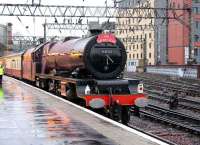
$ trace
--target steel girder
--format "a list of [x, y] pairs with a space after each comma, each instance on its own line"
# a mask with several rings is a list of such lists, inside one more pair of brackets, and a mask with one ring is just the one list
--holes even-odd
[[[142, 18], [151, 19], [155, 18], [160, 19], [176, 19], [176, 18], [180, 12], [181, 11], [188, 10], [188, 8], [178, 8], [180, 9], [172, 8], [156, 8], [146, 7], [144, 6], [131, 8], [129, 7], [113, 7], [107, 6], [109, 7], [93, 6], [72, 6], [62, 5], [64, 6], [56, 5], [42, 5], [32, 4], [34, 5], [26, 4], [0, 4], [0, 16], [24, 16], [45, 17], [83, 17], [110, 18]], [[176, 15], [167, 16], [166, 10], [172, 11], [178, 14]]]
[[[102, 27], [103, 30], [113, 30], [117, 31], [124, 30], [134, 31], [149, 30], [155, 30], [157, 26], [155, 25], [126, 25], [114, 24], [114, 27], [113, 27], [108, 24], [108, 26], [105, 25], [103, 26]], [[84, 23], [80, 24], [72, 23], [46, 23], [47, 29], [52, 29], [69, 30], [88, 30], [88, 24]]]

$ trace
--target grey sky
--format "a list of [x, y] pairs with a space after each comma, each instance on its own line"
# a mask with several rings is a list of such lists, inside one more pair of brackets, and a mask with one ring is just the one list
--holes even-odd
[[[16, 16], [14, 17], [8, 17], [0, 16], [0, 24], [5, 24], [8, 22], [14, 23], [13, 24], [13, 31], [14, 35], [16, 33], [28, 36], [33, 35], [39, 36], [43, 35], [43, 28], [42, 24], [45, 22], [45, 18], [40, 18], [36, 17], [35, 20], [35, 34], [34, 31], [34, 23], [33, 17], [19, 17], [21, 21], [21, 23]], [[40, 0], [43, 2], [40, 4], [49, 5], [74, 5], [97, 6], [104, 6], [105, 4], [105, 0], [84, 0], [84, 3], [83, 0]], [[63, 36], [68, 35], [80, 35], [83, 33], [80, 31], [62, 31], [62, 33], [61, 33], [57, 30], [49, 30], [48, 33], [48, 35], [59, 35]], [[32, 0], [0, 0], [0, 3], [10, 3], [14, 4], [19, 3], [24, 4], [26, 3], [31, 4]], [[47, 18], [47, 22], [51, 23], [54, 22], [54, 18]], [[108, 0], [108, 5], [112, 5], [113, 4], [112, 0]], [[59, 23], [63, 21], [63, 18], [57, 18]], [[25, 26], [29, 26], [28, 31], [26, 30]], [[35, 0], [36, 4], [39, 0]], [[94, 19], [89, 19], [92, 20], [96, 20]]]

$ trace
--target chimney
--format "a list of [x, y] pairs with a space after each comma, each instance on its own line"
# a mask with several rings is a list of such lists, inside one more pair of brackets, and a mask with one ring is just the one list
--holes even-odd
[[97, 35], [101, 33], [102, 33], [103, 30], [102, 29], [101, 24], [100, 26], [99, 22], [95, 21], [91, 21], [91, 23], [90, 21], [88, 25], [89, 27], [89, 36]]

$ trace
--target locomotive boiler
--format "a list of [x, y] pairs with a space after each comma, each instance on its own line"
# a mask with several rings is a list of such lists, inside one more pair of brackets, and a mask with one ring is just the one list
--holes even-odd
[[124, 69], [126, 62], [126, 52], [124, 46], [120, 40], [116, 38], [113, 34], [102, 34], [94, 36], [87, 38], [80, 38], [69, 40], [62, 42], [53, 42], [48, 44], [44, 47], [43, 60], [43, 73], [48, 73], [55, 72], [59, 74], [66, 73], [70, 73], [82, 78], [90, 76], [94, 78], [101, 79], [110, 79], [117, 78], [121, 73]]

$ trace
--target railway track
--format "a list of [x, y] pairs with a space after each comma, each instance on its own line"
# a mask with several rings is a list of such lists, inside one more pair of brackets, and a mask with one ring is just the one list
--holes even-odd
[[167, 89], [172, 91], [176, 91], [180, 93], [185, 93], [185, 95], [193, 96], [198, 97], [199, 97], [200, 92], [199, 87], [200, 89], [200, 84], [194, 84], [182, 81], [179, 82], [179, 80], [170, 80], [170, 78], [163, 77], [159, 78], [158, 76], [158, 78], [152, 75], [148, 74], [145, 76], [140, 74], [140, 75], [137, 74], [133, 76], [127, 75], [127, 76], [143, 80], [146, 88], [149, 89], [158, 89], [163, 90], [167, 88]]
[[149, 89], [154, 89], [165, 90], [166, 88], [171, 91], [175, 91], [179, 93], [183, 93], [188, 96], [192, 96], [197, 97], [199, 96], [200, 92], [199, 88], [194, 88], [183, 85], [175, 85], [175, 83], [173, 84], [166, 82], [158, 82], [154, 81], [154, 83], [152, 79], [152, 81], [146, 81], [144, 80], [145, 85], [146, 83], [146, 88]]
[[[185, 82], [185, 80], [175, 79], [173, 80], [169, 77], [159, 77], [151, 75], [152, 76], [147, 75], [143, 76], [133, 74], [127, 76], [143, 80], [144, 84], [144, 90], [149, 97], [149, 98], [153, 104], [151, 104], [145, 109], [140, 110], [140, 118], [145, 122], [150, 122], [153, 127], [149, 127], [147, 123], [143, 123], [140, 125], [141, 127], [146, 124], [147, 128], [148, 128], [147, 132], [149, 131], [157, 136], [170, 140], [173, 142], [185, 143], [184, 139], [189, 137], [193, 135], [198, 137], [200, 134], [200, 118], [196, 118], [196, 117], [200, 111], [200, 99], [197, 97], [200, 97], [200, 84], [191, 82]], [[168, 109], [166, 108], [170, 107], [170, 99], [174, 100], [173, 97], [178, 97], [178, 107], [176, 111]], [[134, 121], [138, 121], [135, 118]], [[191, 144], [190, 142], [185, 144]], [[157, 107], [155, 105], [158, 103]], [[162, 107], [159, 106], [166, 106]], [[156, 124], [156, 126], [153, 125]]]
[[152, 119], [155, 120], [166, 123], [172, 126], [172, 125], [178, 128], [181, 128], [192, 133], [196, 134], [200, 134], [200, 129], [198, 129], [195, 127], [194, 127], [180, 123], [177, 121], [172, 120], [167, 118], [168, 117], [163, 117], [159, 115], [156, 115], [152, 113], [146, 111], [142, 111], [139, 113], [144, 116]]
[[183, 119], [184, 121], [186, 120], [190, 121], [191, 124], [191, 121], [198, 125], [199, 125], [199, 129], [200, 128], [199, 121], [200, 123], [200, 118], [197, 118], [193, 116], [188, 115], [175, 111], [161, 107], [151, 104], [149, 104], [146, 108], [150, 110], [153, 110], [163, 114], [166, 114], [173, 117], [178, 118], [176, 117]]
[[150, 104], [151, 105], [147, 106], [145, 110], [140, 110], [140, 116], [151, 119], [155, 120], [159, 122], [167, 124], [191, 133], [198, 135], [200, 135], [200, 124], [199, 126], [200, 119], [195, 117], [184, 114], [174, 111], [164, 108], [160, 107]]
[[192, 104], [200, 106], [200, 101], [198, 100], [194, 100], [186, 98], [179, 98], [180, 101], [183, 102]]
[[[183, 78], [171, 77], [169, 76], [156, 74], [156, 78], [155, 75], [155, 74], [146, 73], [142, 74], [141, 73], [139, 74], [135, 73], [134, 76], [134, 77], [141, 78], [149, 80], [153, 79], [152, 78], [157, 81], [162, 81], [163, 79], [166, 83], [166, 81], [170, 83], [174, 83], [178, 85], [183, 85], [183, 84], [188, 86], [191, 87], [200, 87], [200, 80], [191, 79], [187, 78]], [[129, 76], [134, 75], [132, 74], [127, 74], [129, 73], [125, 74]]]
[[[192, 110], [196, 112], [200, 112], [200, 106], [198, 105], [193, 104], [188, 102], [183, 102], [179, 101], [178, 106], [179, 107], [184, 108], [182, 109], [187, 109]], [[166, 103], [168, 104], [169, 102], [169, 97], [164, 96], [160, 97], [162, 96], [155, 94], [149, 94], [148, 96], [150, 99], [157, 100], [161, 102]], [[190, 102], [197, 103], [197, 102], [191, 100]]]
[[[174, 93], [179, 92], [176, 95], [178, 96], [179, 106], [180, 107], [187, 109], [198, 111], [200, 111], [200, 98], [198, 101], [198, 97], [196, 100], [194, 97], [192, 97], [186, 95], [192, 95], [194, 96], [194, 94], [197, 96], [200, 96], [200, 91], [199, 88], [197, 90], [199, 91], [198, 93], [192, 93], [192, 90], [188, 91], [188, 89], [187, 88], [181, 89], [180, 87], [178, 88], [174, 88], [173, 86], [173, 90], [171, 86], [171, 88], [167, 85], [160, 83], [156, 84], [158, 83], [149, 84], [148, 82], [145, 82], [145, 87], [144, 89], [145, 91], [148, 95], [150, 99], [157, 100], [167, 103], [169, 103], [170, 97], [174, 95]], [[166, 81], [165, 83], [167, 83]]]
[[197, 92], [197, 89], [191, 89], [184, 87], [186, 86], [178, 87], [176, 86], [172, 87], [171, 85], [167, 85], [160, 83], [153, 83], [145, 82], [144, 80], [145, 85], [146, 83], [145, 88], [148, 89], [155, 89], [159, 90], [163, 91], [161, 90], [166, 90], [166, 89], [170, 92], [177, 92], [179, 94], [185, 94], [183, 95], [188, 96], [199, 97], [200, 91], [198, 90]]

